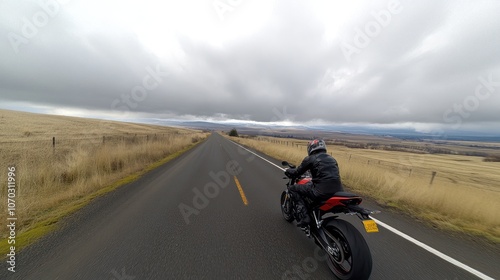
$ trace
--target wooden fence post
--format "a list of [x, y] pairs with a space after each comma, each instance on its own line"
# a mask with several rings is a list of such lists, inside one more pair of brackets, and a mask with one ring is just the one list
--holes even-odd
[[54, 150], [55, 148], [55, 137], [53, 137], [52, 141], [53, 139], [52, 143]]
[[432, 185], [435, 177], [437, 173], [438, 172], [434, 171], [432, 173], [432, 177], [430, 183], [430, 185]]

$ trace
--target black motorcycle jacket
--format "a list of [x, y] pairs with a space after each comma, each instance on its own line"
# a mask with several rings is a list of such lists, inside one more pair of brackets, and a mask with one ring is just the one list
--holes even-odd
[[296, 175], [299, 176], [303, 174], [308, 170], [310, 170], [313, 184], [316, 192], [317, 192], [321, 195], [332, 195], [339, 191], [343, 191], [338, 165], [336, 160], [331, 156], [326, 153], [321, 151], [321, 152], [305, 157], [301, 164], [297, 167], [296, 171]]

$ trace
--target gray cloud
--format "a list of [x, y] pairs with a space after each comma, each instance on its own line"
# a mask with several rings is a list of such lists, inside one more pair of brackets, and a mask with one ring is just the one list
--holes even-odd
[[[141, 33], [132, 27], [138, 22], [151, 20], [141, 13], [118, 13], [119, 17], [104, 8], [109, 14], [92, 17], [77, 10], [84, 3], [74, 0], [59, 9], [28, 43], [19, 45], [19, 54], [15, 52], [9, 39], [12, 33], [22, 35], [23, 18], [31, 19], [41, 8], [33, 1], [2, 2], [0, 25], [0, 107], [8, 108], [17, 102], [51, 107], [78, 108], [112, 113], [116, 111], [116, 101], [138, 115], [178, 117], [189, 115], [203, 118], [218, 117], [264, 121], [276, 120], [276, 111], [285, 108], [299, 123], [314, 120], [341, 123], [421, 123], [454, 125], [458, 122], [482, 125], [489, 122], [499, 126], [500, 86], [490, 86], [489, 96], [475, 103], [472, 98], [480, 81], [478, 77], [500, 81], [500, 19], [497, 15], [500, 8], [500, 1], [482, 1], [471, 3], [467, 1], [400, 1], [402, 11], [391, 16], [390, 23], [347, 60], [341, 48], [343, 43], [354, 45], [357, 27], [362, 30], [376, 19], [372, 14], [386, 9], [391, 1], [376, 1], [363, 6], [338, 26], [338, 31], [332, 40], [325, 39], [328, 29], [309, 1], [276, 1], [271, 15], [259, 29], [242, 36], [226, 37], [222, 41], [187, 32], [181, 27], [186, 21], [179, 21], [180, 27], [165, 25], [165, 32], [155, 32], [155, 38], [173, 41], [163, 49], [169, 55], [160, 55], [147, 46]], [[150, 85], [159, 83], [127, 106], [122, 96], [131, 96], [135, 87], [143, 85], [151, 70], [170, 73], [159, 80], [149, 80]], [[221, 22], [211, 25], [224, 30], [237, 21], [247, 9], [243, 3]], [[201, 17], [198, 23], [192, 14], [185, 14], [194, 30], [202, 30], [209, 24]], [[217, 20], [217, 14], [209, 3], [204, 3], [204, 12]], [[455, 103], [469, 108], [466, 117], [457, 112]], [[120, 21], [122, 17], [136, 19], [129, 24]], [[155, 18], [153, 27], [158, 28], [162, 21]], [[342, 9], [341, 0], [337, 9]]]

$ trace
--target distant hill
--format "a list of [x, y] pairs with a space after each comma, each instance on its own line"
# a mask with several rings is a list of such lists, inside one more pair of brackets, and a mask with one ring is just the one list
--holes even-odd
[[228, 131], [235, 127], [240, 133], [252, 135], [260, 135], [288, 137], [292, 135], [300, 137], [315, 135], [322, 135], [326, 133], [334, 133], [358, 135], [368, 135], [384, 137], [392, 137], [405, 140], [442, 140], [465, 141], [496, 142], [500, 142], [500, 132], [482, 133], [460, 130], [453, 130], [445, 131], [444, 134], [421, 133], [411, 129], [394, 129], [365, 126], [324, 125], [293, 125], [289, 126], [270, 123], [266, 124], [251, 122], [236, 122], [238, 121], [229, 122], [190, 121], [166, 120], [162, 119], [139, 119], [138, 122], [142, 122], [169, 126], [173, 126], [197, 129], [220, 131]]

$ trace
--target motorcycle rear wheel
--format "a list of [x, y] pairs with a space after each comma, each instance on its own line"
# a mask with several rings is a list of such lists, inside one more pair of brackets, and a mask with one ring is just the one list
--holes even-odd
[[288, 222], [291, 223], [294, 219], [291, 201], [289, 197], [287, 199], [287, 195], [285, 191], [283, 191], [280, 202], [282, 214], [283, 214], [283, 218]]
[[343, 220], [337, 219], [329, 221], [324, 227], [328, 242], [333, 249], [337, 251], [337, 254], [328, 254], [329, 257], [327, 261], [329, 267], [336, 277], [343, 280], [352, 279], [368, 279], [372, 270], [372, 257], [368, 245], [360, 232], [351, 224]]

